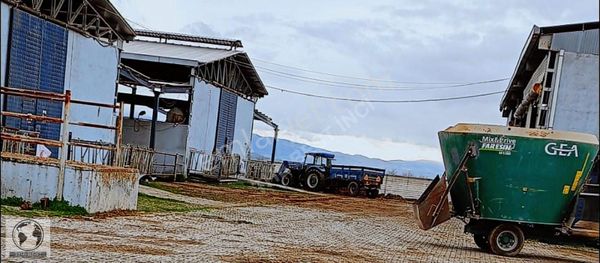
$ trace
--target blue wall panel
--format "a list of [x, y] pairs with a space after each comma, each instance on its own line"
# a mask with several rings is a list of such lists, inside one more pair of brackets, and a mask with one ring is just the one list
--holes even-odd
[[231, 144], [234, 138], [235, 123], [237, 107], [237, 95], [231, 92], [222, 89], [220, 98], [218, 119], [216, 137], [216, 141], [215, 146], [218, 151], [222, 151], [226, 143]]
[[[65, 68], [68, 35], [66, 29], [47, 21], [17, 9], [13, 9], [9, 60], [8, 85], [12, 87], [60, 93], [64, 92]], [[54, 117], [62, 117], [62, 103], [48, 100], [39, 99], [35, 100], [11, 96], [7, 96], [7, 102], [6, 107], [8, 111], [27, 113], [32, 113]], [[27, 121], [14, 118], [6, 118], [6, 126], [27, 130], [40, 131], [40, 137], [58, 140], [60, 136], [60, 124]], [[53, 154], [57, 154], [57, 149], [51, 149]]]

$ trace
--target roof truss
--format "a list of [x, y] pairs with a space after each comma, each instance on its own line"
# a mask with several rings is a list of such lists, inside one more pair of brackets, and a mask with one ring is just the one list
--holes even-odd
[[80, 33], [97, 38], [105, 39], [112, 43], [117, 40], [124, 40], [111, 25], [110, 23], [106, 21], [102, 13], [111, 11], [109, 10], [98, 10], [103, 7], [91, 5], [87, 0], [2, 0], [24, 10], [67, 27]]

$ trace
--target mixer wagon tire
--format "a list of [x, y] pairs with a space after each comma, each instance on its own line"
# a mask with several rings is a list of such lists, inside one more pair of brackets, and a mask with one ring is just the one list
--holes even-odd
[[524, 243], [524, 236], [523, 232], [517, 225], [504, 223], [497, 226], [490, 232], [488, 240], [490, 247], [490, 249], [493, 253], [504, 256], [516, 256], [520, 252], [523, 247]]
[[318, 191], [321, 187], [322, 186], [324, 177], [322, 173], [318, 171], [310, 171], [306, 177], [305, 184], [306, 188], [311, 191]]
[[357, 196], [359, 193], [359, 186], [357, 182], [356, 182], [353, 181], [349, 183], [347, 187], [348, 193], [351, 196]]
[[474, 240], [477, 246], [481, 249], [485, 251], [489, 251], [490, 250], [490, 246], [488, 240], [488, 236], [484, 234], [474, 234]]

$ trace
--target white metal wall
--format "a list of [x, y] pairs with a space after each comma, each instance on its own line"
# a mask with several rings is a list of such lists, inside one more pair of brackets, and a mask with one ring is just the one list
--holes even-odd
[[[119, 50], [114, 46], [105, 47], [92, 38], [88, 38], [69, 30], [65, 75], [65, 89], [71, 89], [73, 99], [113, 104], [115, 100], [115, 95], [119, 58]], [[106, 125], [114, 125], [116, 120], [115, 115], [112, 109], [72, 104], [70, 113], [71, 122], [83, 121]], [[114, 131], [110, 130], [76, 126], [71, 125], [70, 129], [73, 138], [96, 141], [100, 140], [112, 143], [114, 142]]]
[[599, 111], [598, 107], [599, 103], [599, 55], [580, 54], [569, 52], [565, 52], [561, 70], [557, 97], [557, 101], [553, 103], [556, 111], [555, 115], [553, 129], [558, 130], [574, 131], [594, 134], [599, 137]]
[[232, 152], [241, 156], [241, 160], [244, 162], [248, 159], [248, 155], [250, 151], [251, 143], [251, 137], [253, 125], [253, 121], [254, 111], [255, 106], [254, 102], [247, 100], [241, 97], [238, 97], [234, 135], [234, 139], [232, 148]]
[[189, 124], [188, 143], [188, 149], [207, 152], [212, 152], [215, 142], [216, 130], [219, 104], [220, 88], [219, 88], [196, 79], [194, 84], [191, 111], [191, 116]]

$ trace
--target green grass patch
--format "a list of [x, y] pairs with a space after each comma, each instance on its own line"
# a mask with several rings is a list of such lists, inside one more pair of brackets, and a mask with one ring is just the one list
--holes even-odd
[[160, 182], [147, 182], [146, 185], [150, 187], [166, 191], [178, 194], [182, 194], [182, 191], [179, 189], [172, 187], [169, 186]]
[[23, 201], [23, 199], [17, 197], [1, 198], [0, 200], [1, 206], [1, 211], [3, 215], [9, 215], [25, 217], [59, 217], [82, 216], [88, 215], [87, 211], [83, 207], [79, 206], [74, 206], [70, 205], [67, 201], [63, 201], [53, 200], [49, 202], [49, 207], [43, 210], [40, 203], [34, 203], [31, 210], [21, 210], [20, 207]]
[[8, 197], [4, 198], [1, 198], [0, 201], [0, 205], [5, 206], [20, 206], [23, 202], [24, 201], [22, 198], [18, 197]]
[[255, 188], [259, 188], [254, 186], [246, 182], [240, 181], [235, 181], [237, 182], [225, 183], [217, 184], [217, 186], [220, 186], [233, 189], [244, 189]]
[[203, 206], [199, 205], [191, 204], [176, 200], [161, 198], [139, 193], [137, 207], [138, 211], [153, 213], [164, 212], [180, 212], [203, 211], [208, 211], [209, 209]]

